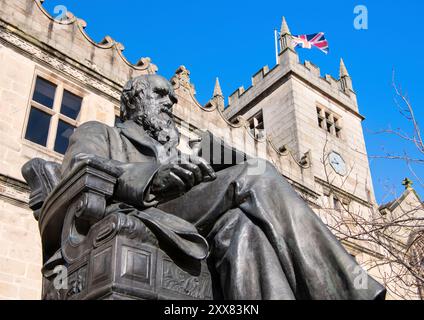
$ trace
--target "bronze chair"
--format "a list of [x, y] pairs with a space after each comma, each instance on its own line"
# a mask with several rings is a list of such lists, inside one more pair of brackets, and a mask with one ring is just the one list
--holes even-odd
[[29, 205], [38, 221], [42, 241], [43, 257], [43, 265], [42, 272], [43, 278], [42, 299], [68, 300], [75, 299], [212, 299], [211, 277], [205, 260], [198, 264], [190, 263], [172, 255], [172, 249], [168, 248], [138, 219], [119, 212], [107, 212], [108, 205], [113, 201], [112, 197], [117, 180], [117, 173], [111, 168], [104, 168], [91, 159], [80, 163], [61, 180], [60, 177], [59, 164], [36, 158], [31, 160], [22, 168], [22, 172], [31, 189]]

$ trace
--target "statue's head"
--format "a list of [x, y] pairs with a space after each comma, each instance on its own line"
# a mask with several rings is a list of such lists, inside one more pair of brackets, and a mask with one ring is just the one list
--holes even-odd
[[162, 144], [170, 143], [171, 144], [178, 144], [179, 134], [174, 121], [172, 113], [172, 107], [177, 101], [172, 85], [168, 80], [161, 76], [157, 75], [143, 75], [130, 80], [124, 87], [121, 99], [121, 112], [120, 117], [123, 122], [132, 120], [143, 127], [145, 131]]

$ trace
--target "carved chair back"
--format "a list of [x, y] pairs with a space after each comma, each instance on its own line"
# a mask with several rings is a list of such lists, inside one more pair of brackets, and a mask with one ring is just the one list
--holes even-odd
[[29, 186], [31, 191], [29, 201], [29, 207], [34, 211], [34, 218], [38, 221], [40, 217], [40, 212], [44, 202], [48, 196], [59, 183], [61, 176], [59, 163], [51, 162], [38, 158], [34, 158], [25, 164], [22, 169], [22, 174]]

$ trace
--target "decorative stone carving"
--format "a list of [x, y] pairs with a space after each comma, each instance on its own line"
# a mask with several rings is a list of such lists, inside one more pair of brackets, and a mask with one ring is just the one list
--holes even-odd
[[0, 21], [0, 39], [9, 43], [24, 51], [31, 56], [49, 65], [54, 69], [63, 72], [68, 75], [79, 80], [83, 84], [90, 86], [100, 91], [105, 94], [114, 98], [119, 101], [120, 95], [119, 89], [108, 86], [103, 82], [91, 77], [85, 72], [81, 71], [70, 65], [62, 59], [57, 58], [43, 50], [10, 32], [8, 32], [4, 23]]
[[173, 78], [172, 77], [171, 82], [173, 85], [175, 90], [178, 90], [180, 87], [184, 89], [189, 93], [194, 96], [195, 94], [194, 86], [190, 81], [190, 73], [188, 69], [184, 66], [182, 65], [177, 69]]

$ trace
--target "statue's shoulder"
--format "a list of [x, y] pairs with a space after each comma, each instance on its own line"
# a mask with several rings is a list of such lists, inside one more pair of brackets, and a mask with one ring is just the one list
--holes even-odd
[[108, 125], [98, 121], [89, 121], [80, 125], [75, 131], [81, 134], [106, 134], [110, 131], [114, 131], [114, 128], [109, 126]]

